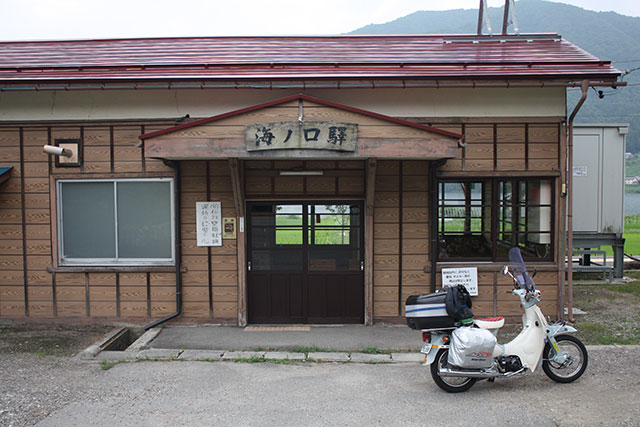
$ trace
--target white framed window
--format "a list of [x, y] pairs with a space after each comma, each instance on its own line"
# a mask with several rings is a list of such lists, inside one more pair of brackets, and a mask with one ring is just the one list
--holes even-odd
[[163, 265], [175, 265], [174, 182], [172, 178], [156, 178], [152, 179], [104, 179], [82, 180], [57, 180], [58, 244], [60, 266]]

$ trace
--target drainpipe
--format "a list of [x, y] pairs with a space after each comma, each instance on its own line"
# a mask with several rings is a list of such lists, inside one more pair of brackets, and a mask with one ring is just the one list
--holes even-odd
[[438, 255], [437, 253], [438, 249], [438, 196], [437, 173], [437, 169], [443, 166], [447, 161], [447, 159], [441, 159], [431, 162], [430, 174], [431, 184], [431, 205], [430, 209], [431, 217], [431, 239], [430, 244], [431, 262], [430, 285], [430, 292], [432, 293], [436, 292], [437, 261]]
[[579, 110], [583, 104], [587, 97], [589, 85], [587, 80], [582, 80], [581, 85], [582, 95], [572, 112], [568, 120], [568, 128], [567, 151], [568, 156], [567, 167], [567, 190], [568, 194], [567, 209], [567, 247], [568, 251], [567, 274], [568, 278], [567, 289], [567, 302], [568, 318], [571, 322], [575, 321], [573, 314], [573, 273], [572, 262], [573, 240], [573, 191], [572, 187], [573, 175], [573, 121]]
[[165, 322], [181, 315], [182, 309], [182, 272], [181, 241], [181, 227], [180, 204], [180, 163], [173, 161], [163, 160], [163, 163], [174, 170], [174, 191], [175, 231], [175, 256], [176, 278], [176, 311], [173, 313], [161, 319], [155, 321], [149, 324], [144, 327], [145, 331], [157, 326]]

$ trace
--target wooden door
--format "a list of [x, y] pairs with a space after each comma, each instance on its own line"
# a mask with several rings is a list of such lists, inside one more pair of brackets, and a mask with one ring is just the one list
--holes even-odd
[[248, 275], [248, 319], [250, 323], [362, 323], [364, 314], [363, 231], [363, 202], [341, 201], [306, 202], [252, 202], [248, 204]]

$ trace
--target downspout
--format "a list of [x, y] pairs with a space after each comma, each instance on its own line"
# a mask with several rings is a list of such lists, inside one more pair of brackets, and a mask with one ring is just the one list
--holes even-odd
[[431, 184], [431, 202], [430, 206], [431, 218], [431, 225], [430, 223], [431, 233], [430, 249], [431, 257], [430, 284], [430, 292], [432, 293], [436, 292], [436, 285], [438, 250], [438, 194], [437, 173], [437, 169], [443, 166], [447, 161], [447, 159], [441, 159], [431, 162], [430, 174]]
[[179, 162], [173, 161], [163, 160], [163, 163], [174, 170], [174, 183], [175, 237], [175, 256], [176, 278], [176, 311], [173, 313], [161, 319], [155, 321], [149, 324], [144, 327], [145, 331], [157, 326], [165, 322], [181, 315], [182, 309], [182, 268], [181, 245], [181, 227], [180, 204], [180, 166]]
[[573, 176], [573, 121], [579, 110], [587, 98], [589, 85], [588, 80], [582, 80], [581, 85], [582, 95], [572, 112], [568, 120], [567, 156], [568, 156], [567, 165], [567, 190], [568, 194], [567, 207], [567, 248], [568, 252], [567, 263], [567, 302], [568, 320], [572, 322], [575, 320], [573, 314], [573, 271], [572, 264], [573, 242], [573, 190], [572, 186]]

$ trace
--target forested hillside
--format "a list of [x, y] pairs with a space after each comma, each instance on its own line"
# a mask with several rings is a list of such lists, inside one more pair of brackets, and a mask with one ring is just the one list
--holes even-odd
[[[631, 124], [627, 142], [627, 151], [640, 152], [640, 68], [640, 48], [640, 18], [626, 16], [611, 12], [596, 12], [565, 4], [539, 0], [520, 0], [514, 4], [521, 33], [558, 33], [564, 38], [602, 59], [611, 60], [620, 71], [631, 70], [623, 79], [630, 84], [625, 88], [615, 90], [608, 88], [601, 89], [604, 96], [601, 100], [595, 90], [590, 93], [587, 101], [578, 114], [576, 121], [587, 123], [617, 123], [622, 122]], [[352, 34], [409, 34], [418, 33], [435, 34], [476, 33], [478, 9], [458, 9], [447, 11], [425, 11], [417, 12], [384, 24], [369, 25], [353, 31]], [[489, 14], [494, 34], [501, 31], [503, 8], [489, 8]], [[580, 89], [570, 89], [568, 102], [570, 112], [580, 95]], [[512, 25], [508, 31], [513, 32]]]

